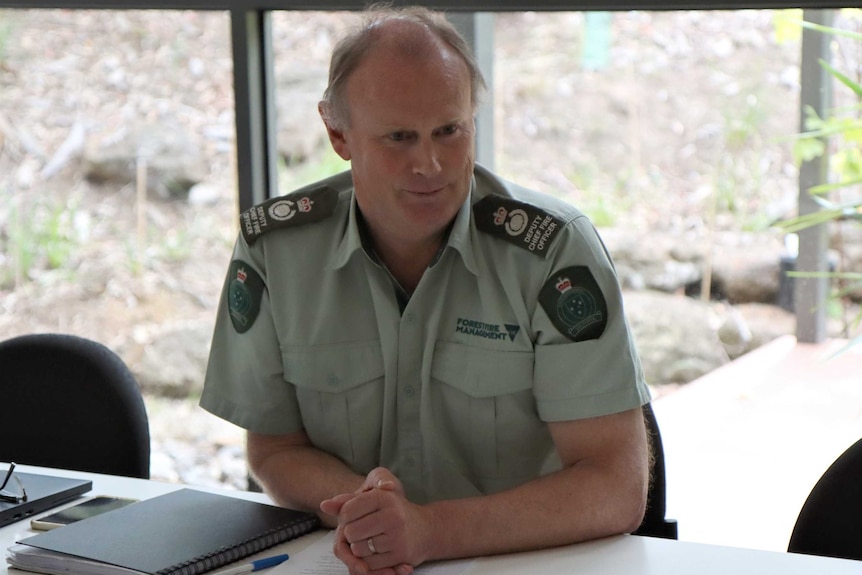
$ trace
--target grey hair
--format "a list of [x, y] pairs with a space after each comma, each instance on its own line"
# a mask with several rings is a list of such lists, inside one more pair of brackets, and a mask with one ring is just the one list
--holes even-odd
[[[341, 131], [350, 127], [349, 107], [347, 103], [346, 90], [348, 79], [369, 52], [380, 40], [380, 26], [387, 22], [397, 20], [414, 23], [423, 27], [435, 38], [454, 50], [467, 66], [471, 83], [471, 102], [474, 114], [486, 89], [485, 80], [468, 44], [451, 23], [440, 13], [419, 6], [393, 7], [387, 4], [375, 4], [365, 9], [363, 22], [340, 40], [334, 48], [330, 63], [328, 84], [320, 104], [320, 109], [324, 120], [330, 128]], [[409, 53], [419, 49], [420, 40], [402, 48]]]

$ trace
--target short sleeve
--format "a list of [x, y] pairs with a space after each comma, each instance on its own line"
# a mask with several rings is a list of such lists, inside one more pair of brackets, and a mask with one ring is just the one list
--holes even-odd
[[533, 317], [533, 327], [537, 337], [535, 345], [534, 391], [540, 417], [546, 421], [564, 421], [605, 415], [639, 407], [649, 401], [649, 392], [625, 313], [620, 286], [611, 260], [598, 234], [586, 217], [582, 216], [567, 224], [552, 256]]
[[[278, 335], [272, 317], [269, 292], [266, 286], [266, 273], [244, 241], [239, 239], [234, 250], [233, 259], [223, 287], [217, 314], [203, 390], [200, 402], [202, 408], [249, 431], [267, 434], [280, 434], [296, 432], [303, 428], [294, 386], [285, 381]], [[262, 280], [263, 290], [244, 295], [250, 302], [243, 301], [243, 292], [236, 290], [237, 274], [249, 276], [254, 274]], [[252, 308], [254, 313], [247, 313], [238, 320], [236, 312]]]

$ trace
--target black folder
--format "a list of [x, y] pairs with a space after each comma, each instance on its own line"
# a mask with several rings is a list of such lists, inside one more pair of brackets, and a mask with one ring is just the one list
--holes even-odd
[[[225, 565], [319, 528], [319, 518], [313, 514], [228, 496], [190, 489], [182, 489], [164, 495], [142, 501], [41, 534], [21, 540], [19, 543], [44, 550], [66, 554], [64, 569], [69, 573], [75, 557], [132, 570], [153, 575], [197, 575]], [[73, 572], [86, 575], [88, 562], [84, 561]], [[12, 564], [16, 567], [27, 569], [28, 565]]]

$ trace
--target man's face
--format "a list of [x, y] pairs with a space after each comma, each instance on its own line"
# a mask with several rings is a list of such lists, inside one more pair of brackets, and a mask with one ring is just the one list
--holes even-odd
[[474, 160], [474, 129], [469, 74], [466, 65], [453, 53], [443, 51], [426, 58], [395, 56], [387, 49], [374, 49], [348, 79], [347, 96], [351, 122], [349, 128], [333, 140], [333, 146], [342, 158], [350, 160], [357, 201], [378, 249], [440, 240], [444, 231], [457, 213], [469, 192]]

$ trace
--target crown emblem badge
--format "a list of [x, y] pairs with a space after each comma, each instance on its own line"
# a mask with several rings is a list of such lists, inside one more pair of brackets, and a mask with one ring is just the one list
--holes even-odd
[[572, 289], [572, 283], [570, 279], [564, 277], [560, 277], [555, 285], [556, 288], [559, 293], [564, 294]]
[[496, 211], [494, 215], [494, 224], [499, 226], [504, 224], [506, 220], [508, 213], [504, 207], [499, 207]]
[[237, 269], [236, 278], [236, 279], [244, 284], [248, 276], [247, 272], [242, 268]]

